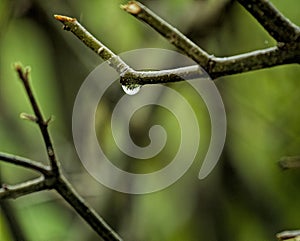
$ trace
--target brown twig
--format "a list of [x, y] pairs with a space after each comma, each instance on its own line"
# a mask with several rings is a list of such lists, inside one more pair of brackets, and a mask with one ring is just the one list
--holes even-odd
[[23, 69], [18, 63], [15, 67], [20, 79], [21, 79], [26, 91], [35, 114], [35, 117], [27, 114], [23, 115], [24, 118], [33, 121], [37, 123], [41, 131], [50, 161], [50, 166], [45, 166], [35, 161], [25, 158], [4, 153], [0, 153], [0, 160], [17, 165], [32, 169], [41, 173], [41, 177], [15, 185], [2, 184], [0, 191], [0, 200], [20, 197], [32, 193], [48, 189], [55, 189], [99, 235], [101, 237], [106, 241], [120, 241], [122, 240], [118, 234], [112, 230], [112, 229], [97, 213], [93, 208], [89, 206], [81, 196], [76, 192], [63, 175], [60, 169], [60, 163], [56, 158], [50, 135], [48, 131], [48, 121], [44, 120], [29, 83], [29, 68]]
[[37, 102], [35, 98], [29, 82], [29, 68], [26, 68], [25, 71], [23, 69], [21, 65], [17, 64], [16, 63], [15, 68], [19, 76], [19, 77], [23, 84], [32, 107], [36, 117], [36, 122], [38, 125], [42, 134], [45, 145], [47, 152], [48, 158], [49, 158], [52, 171], [56, 175], [58, 175], [59, 169], [58, 162], [56, 158], [56, 157], [50, 136], [48, 130], [48, 123], [49, 121], [44, 120], [43, 116]]
[[[201, 66], [210, 76], [213, 79], [223, 76], [235, 74], [280, 65], [294, 63], [300, 63], [300, 51], [299, 34], [299, 27], [284, 19], [280, 12], [271, 5], [266, 5], [265, 10], [271, 12], [265, 16], [258, 8], [264, 1], [259, 1], [251, 0], [251, 7], [242, 2], [249, 10], [263, 25], [269, 31], [272, 36], [276, 36], [277, 40], [284, 40], [278, 36], [283, 35], [284, 27], [288, 25], [288, 40], [284, 42], [281, 41], [277, 46], [228, 57], [216, 57], [209, 54], [194, 43], [183, 34], [154, 13], [145, 6], [136, 1], [131, 1], [127, 4], [122, 6], [123, 9], [138, 19], [146, 23], [159, 33], [171, 43]], [[136, 84], [143, 85], [181, 81], [187, 78], [198, 78], [204, 75], [203, 71], [197, 66], [192, 66], [169, 70], [151, 71], [138, 71], [134, 70], [108, 48], [105, 46], [90, 33], [74, 18], [59, 15], [55, 15], [55, 18], [64, 24], [64, 29], [70, 31], [80, 39], [85, 44], [100, 56], [104, 60], [108, 60], [113, 68], [117, 70], [120, 75], [120, 82], [125, 85]], [[282, 22], [283, 26], [278, 25], [272, 28], [272, 24], [267, 24], [270, 19], [275, 16], [279, 19], [276, 23], [274, 19], [270, 22], [278, 24]]]
[[54, 15], [56, 19], [64, 24], [64, 29], [71, 32], [80, 39], [83, 43], [100, 56], [103, 60], [108, 61], [111, 66], [120, 74], [120, 83], [124, 85], [137, 84], [139, 85], [152, 84], [174, 82], [206, 76], [206, 74], [197, 65], [168, 70], [154, 71], [137, 71], [133, 69], [129, 66], [119, 57], [108, 48], [104, 44], [98, 40], [81, 25], [75, 18], [71, 18], [66, 16], [58, 15]]
[[19, 184], [13, 185], [2, 184], [2, 188], [0, 188], [0, 200], [5, 199], [13, 198], [14, 199], [19, 197], [47, 189], [51, 189], [53, 184], [54, 179], [52, 178], [45, 179], [42, 175], [41, 177], [25, 182]]
[[238, 0], [239, 3], [259, 22], [274, 39], [278, 42], [284, 42], [286, 43], [299, 41], [300, 33], [300, 28], [291, 22], [281, 13], [267, 0]]
[[42, 163], [34, 161], [33, 160], [18, 156], [10, 154], [0, 152], [0, 160], [10, 163], [37, 171], [46, 176], [47, 176], [51, 175], [51, 171], [50, 167], [42, 164]]
[[[213, 79], [223, 76], [235, 74], [280, 65], [294, 63], [300, 63], [300, 52], [299, 31], [299, 27], [291, 24], [288, 20], [284, 21], [284, 17], [273, 7], [264, 0], [258, 0], [244, 1], [240, 0], [251, 10], [255, 18], [257, 16], [259, 21], [263, 23], [266, 28], [275, 35], [278, 39], [283, 40], [282, 36], [286, 26], [288, 26], [288, 31], [293, 32], [291, 34], [288, 32], [286, 34], [288, 41], [283, 41], [277, 46], [234, 56], [224, 57], [216, 57], [209, 54], [194, 43], [179, 31], [142, 4], [136, 1], [131, 1], [127, 4], [122, 6], [123, 9], [138, 19], [146, 23], [159, 33], [172, 44], [200, 65], [211, 77]], [[267, 20], [264, 16], [265, 12], [257, 7], [264, 3], [267, 4], [264, 10], [269, 12]], [[269, 27], [274, 24], [284, 24], [274, 27]], [[269, 20], [274, 16], [278, 21], [274, 19], [269, 23]], [[249, 8], [249, 5], [253, 6]]]
[[287, 157], [282, 157], [279, 162], [279, 166], [283, 169], [285, 170], [288, 169], [300, 168], [300, 156], [289, 156]]

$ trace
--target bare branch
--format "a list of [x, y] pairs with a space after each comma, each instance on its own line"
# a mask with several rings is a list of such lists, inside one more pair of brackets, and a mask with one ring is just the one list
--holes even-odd
[[10, 154], [0, 152], [0, 160], [20, 166], [31, 169], [37, 171], [46, 176], [47, 176], [51, 175], [51, 171], [49, 167], [42, 164], [38, 162], [22, 157]]
[[162, 83], [182, 81], [183, 80], [202, 77], [207, 75], [203, 71], [197, 65], [168, 70], [156, 71], [138, 71], [134, 70], [129, 66], [119, 57], [98, 40], [90, 33], [74, 18], [59, 15], [55, 15], [55, 18], [64, 24], [64, 29], [72, 32], [76, 36], [87, 46], [92, 50], [98, 54], [103, 60], [107, 60], [110, 64], [120, 75], [120, 82], [124, 85], [137, 84], [141, 85]]
[[[0, 159], [10, 163], [33, 169], [42, 173], [45, 176], [13, 186], [3, 184], [0, 190], [0, 199], [14, 198], [42, 190], [54, 188], [80, 215], [105, 241], [120, 241], [122, 240], [96, 212], [96, 211], [86, 204], [83, 199], [79, 196], [65, 178], [60, 169], [60, 164], [55, 155], [52, 143], [48, 130], [48, 123], [50, 119], [45, 121], [42, 115], [29, 83], [29, 69], [24, 70], [20, 65], [16, 65], [15, 68], [25, 88], [35, 114], [35, 118], [27, 114], [22, 117], [36, 122], [40, 128], [51, 164], [49, 168], [31, 160], [6, 154], [0, 155]], [[66, 17], [57, 16], [58, 19], [66, 19]], [[68, 20], [72, 22], [74, 20], [68, 17]], [[110, 59], [114, 57], [113, 55]]]
[[43, 176], [38, 178], [25, 182], [15, 185], [10, 185], [2, 184], [2, 188], [0, 188], [0, 200], [3, 199], [13, 198], [14, 199], [22, 196], [40, 191], [47, 189], [51, 189], [51, 182], [53, 182], [53, 179], [46, 180]]
[[283, 169], [285, 170], [286, 169], [300, 168], [300, 156], [289, 156], [287, 157], [282, 157], [279, 162], [279, 166]]
[[120, 241], [122, 240], [117, 233], [113, 231], [105, 221], [98, 215], [96, 211], [85, 202], [83, 198], [80, 197], [68, 182], [62, 175], [57, 181], [55, 185], [55, 188], [60, 195], [77, 211], [83, 219], [87, 221], [92, 228], [105, 240], [110, 241]]
[[[300, 46], [299, 39], [292, 41], [290, 40], [285, 43], [279, 43], [277, 46], [266, 49], [254, 51], [248, 53], [227, 57], [216, 57], [206, 52], [190, 40], [183, 34], [140, 3], [135, 1], [131, 1], [127, 4], [122, 6], [123, 9], [134, 16], [138, 19], [145, 22], [158, 32], [172, 44], [182, 51], [196, 62], [214, 79], [223, 76], [229, 75], [286, 64], [295, 63], [300, 63]], [[92, 35], [74, 18], [59, 15], [55, 15], [55, 18], [64, 24], [64, 29], [69, 30], [73, 33], [84, 43], [95, 52], [104, 60], [108, 60], [113, 68], [115, 68], [120, 75], [120, 82], [125, 85], [132, 84], [154, 84], [181, 81], [190, 78], [196, 78], [204, 74], [200, 69], [195, 66], [186, 67], [172, 70], [150, 71], [138, 71], [134, 70], [115, 54]], [[297, 27], [288, 22], [293, 30], [294, 36], [297, 36]], [[276, 28], [282, 28], [277, 26]], [[276, 11], [277, 14], [281, 15]]]
[[54, 150], [50, 136], [48, 130], [48, 121], [45, 121], [43, 117], [40, 109], [35, 98], [29, 82], [29, 68], [25, 68], [25, 72], [20, 64], [16, 64], [15, 67], [20, 79], [22, 82], [24, 86], [31, 104], [36, 117], [36, 123], [38, 124], [43, 137], [44, 142], [46, 147], [47, 154], [49, 158], [52, 172], [53, 172], [58, 175], [59, 169], [58, 162], [56, 158]]
[[[146, 23], [159, 33], [172, 44], [203, 67], [210, 76], [214, 79], [223, 76], [245, 72], [285, 64], [296, 63], [300, 63], [300, 46], [299, 39], [292, 41], [290, 40], [286, 43], [280, 43], [278, 46], [262, 50], [260, 50], [234, 56], [226, 57], [215, 57], [207, 53], [190, 40], [183, 34], [154, 13], [145, 6], [138, 2], [134, 1], [131, 1], [127, 4], [122, 6], [123, 9], [138, 19]], [[295, 32], [294, 27], [293, 30]]]
[[122, 5], [121, 8], [135, 17], [140, 20], [146, 23], [159, 33], [172, 44], [180, 50], [182, 51], [188, 56], [195, 61], [202, 67], [207, 70], [210, 64], [210, 60], [212, 57], [178, 30], [157, 15], [142, 4], [136, 1], [129, 1], [127, 5]]
[[291, 241], [295, 241], [299, 240], [300, 236], [300, 230], [290, 230], [288, 231], [284, 231], [277, 234], [276, 233], [276, 238], [277, 236], [278, 240], [284, 240], [288, 241], [289, 240]]
[[300, 36], [300, 28], [291, 22], [284, 16], [267, 0], [238, 0], [239, 3], [260, 23], [273, 38], [279, 42], [284, 42], [286, 43], [291, 42], [298, 41]]
[[64, 24], [64, 30], [70, 31], [76, 35], [82, 42], [95, 52], [105, 61], [109, 61], [112, 67], [116, 69], [117, 70], [119, 74], [121, 74], [126, 71], [129, 67], [128, 65], [109, 49], [102, 43], [98, 40], [91, 34], [74, 18], [69, 17], [60, 15], [53, 15], [56, 19]]

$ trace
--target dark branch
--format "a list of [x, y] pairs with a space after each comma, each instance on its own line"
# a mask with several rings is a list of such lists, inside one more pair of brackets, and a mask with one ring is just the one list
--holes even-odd
[[300, 31], [299, 27], [295, 25], [291, 22], [284, 16], [267, 0], [237, 0], [243, 7], [249, 11], [249, 12], [266, 30], [276, 41], [280, 42], [284, 42], [286, 43], [291, 42], [298, 41], [300, 36]]
[[287, 230], [289, 231], [284, 231], [277, 234], [276, 233], [276, 237], [279, 239], [277, 240], [295, 241], [299, 240], [300, 236], [300, 230]]
[[[50, 136], [47, 129], [49, 120], [45, 121], [35, 98], [29, 83], [29, 77], [28, 79], [29, 72], [28, 68], [24, 71], [20, 65], [16, 65], [15, 68], [25, 88], [35, 114], [35, 117], [27, 114], [22, 114], [22, 117], [28, 120], [36, 122], [39, 126], [46, 146], [49, 159], [51, 163], [50, 167], [45, 166], [34, 161], [27, 159], [6, 154], [0, 154], [0, 160], [1, 160], [28, 168], [38, 171], [44, 175], [39, 178], [15, 185], [2, 184], [2, 188], [0, 188], [0, 199], [15, 198], [35, 192], [47, 189], [55, 189], [81, 216], [105, 241], [120, 241], [122, 240], [96, 212], [95, 210], [88, 206], [67, 181], [60, 170], [60, 164], [55, 155]], [[116, 60], [119, 61], [117, 56]], [[99, 52], [102, 52], [102, 48]], [[110, 60], [114, 57], [113, 55]]]
[[10, 154], [0, 152], [0, 160], [20, 166], [31, 169], [37, 171], [46, 176], [47, 176], [51, 175], [51, 171], [49, 167], [42, 164], [38, 162], [22, 157]]
[[40, 177], [36, 179], [35, 179], [25, 182], [15, 185], [10, 185], [2, 184], [2, 188], [0, 188], [0, 200], [3, 199], [13, 198], [14, 199], [22, 196], [40, 191], [47, 189], [51, 189], [51, 184], [53, 181], [53, 179], [46, 180], [44, 177]]
[[207, 70], [210, 64], [210, 59], [214, 56], [211, 56], [194, 43], [178, 30], [172, 26], [149, 9], [145, 6], [138, 2], [134, 1], [131, 1], [127, 4], [120, 7], [138, 19], [146, 23], [159, 33], [172, 44], [182, 51], [188, 56], [196, 62], [202, 67]]
[[120, 241], [122, 240], [109, 226], [97, 213], [94, 209], [89, 206], [76, 192], [68, 182], [62, 175], [57, 181], [55, 185], [55, 188], [60, 195], [72, 206], [83, 219], [87, 221], [92, 228], [106, 241]]
[[120, 74], [120, 82], [124, 85], [137, 84], [141, 85], [162, 83], [182, 81], [188, 79], [196, 78], [206, 76], [198, 65], [175, 69], [158, 71], [138, 71], [134, 70], [129, 66], [119, 57], [98, 40], [90, 33], [74, 18], [59, 15], [55, 15], [55, 18], [64, 24], [64, 29], [71, 31], [74, 35], [78, 37], [82, 42], [92, 50], [98, 54], [103, 60], [108, 61], [113, 68]]
[[82, 42], [95, 52], [105, 61], [109, 61], [112, 67], [117, 70], [120, 75], [130, 67], [115, 54], [102, 43], [98, 40], [83, 27], [76, 19], [77, 18], [72, 18], [60, 15], [53, 15], [56, 19], [64, 24], [64, 30], [66, 30], [70, 31], [76, 35]]
[[24, 86], [32, 107], [36, 117], [36, 122], [38, 125], [42, 134], [48, 156], [49, 158], [52, 171], [56, 174], [58, 174], [59, 170], [58, 162], [57, 161], [52, 143], [48, 130], [48, 124], [49, 120], [45, 121], [43, 117], [40, 109], [35, 98], [29, 82], [29, 68], [25, 68], [25, 72], [20, 64], [16, 64], [15, 67], [20, 79], [22, 82]]
[[[276, 47], [271, 48], [228, 57], [215, 57], [207, 53], [190, 40], [183, 34], [176, 29], [139, 2], [131, 1], [126, 5], [122, 6], [123, 9], [138, 19], [146, 23], [159, 33], [172, 44], [203, 67], [210, 76], [214, 79], [223, 76], [235, 74], [285, 64], [296, 63], [300, 63], [300, 47], [299, 38], [295, 39], [290, 39], [285, 43], [281, 43]], [[284, 23], [289, 25], [293, 33], [292, 37], [297, 35], [299, 28], [292, 25], [287, 19]], [[283, 26], [276, 26], [275, 29], [281, 29], [280, 33], [283, 33], [285, 25]], [[275, 13], [280, 16], [279, 11]]]

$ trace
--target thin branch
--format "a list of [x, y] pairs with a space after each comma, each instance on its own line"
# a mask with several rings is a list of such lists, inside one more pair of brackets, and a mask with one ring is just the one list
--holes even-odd
[[300, 230], [287, 230], [289, 231], [284, 231], [277, 234], [276, 233], [276, 238], [277, 236], [278, 240], [284, 240], [288, 241], [288, 240], [292, 241], [293, 240], [297, 241], [299, 239], [295, 239], [300, 237]]
[[2, 184], [2, 188], [0, 188], [0, 200], [3, 199], [13, 198], [13, 199], [29, 194], [48, 189], [51, 189], [51, 183], [52, 185], [54, 179], [45, 179], [42, 175], [41, 177], [25, 182], [19, 184], [13, 185]]
[[138, 2], [134, 1], [129, 1], [127, 5], [122, 5], [121, 8], [135, 17], [140, 20], [148, 24], [159, 33], [172, 44], [182, 51], [188, 56], [195, 61], [202, 67], [207, 70], [210, 63], [210, 59], [213, 57], [203, 50], [196, 44], [189, 39], [183, 34], [178, 30], [157, 15], [142, 4]]
[[181, 81], [198, 78], [206, 78], [207, 74], [197, 65], [190, 66], [184, 67], [179, 68], [166, 70], [150, 71], [137, 71], [133, 70], [127, 71], [120, 77], [120, 83], [123, 85], [129, 85], [136, 84], [140, 85], [151, 84], [155, 84], [175, 82]]
[[92, 50], [98, 54], [104, 61], [109, 61], [110, 65], [120, 74], [120, 82], [124, 85], [137, 84], [141, 85], [162, 83], [182, 81], [188, 79], [196, 78], [201, 77], [206, 75], [197, 65], [168, 70], [156, 71], [138, 71], [134, 70], [129, 66], [119, 57], [98, 40], [81, 25], [76, 19], [60, 15], [55, 15], [55, 18], [64, 24], [64, 29], [72, 32], [76, 36], [87, 46]]
[[74, 18], [69, 17], [60, 15], [54, 15], [55, 19], [63, 23], [64, 25], [64, 30], [70, 31], [76, 35], [82, 42], [95, 52], [105, 61], [109, 61], [112, 67], [116, 69], [117, 70], [119, 74], [121, 74], [126, 71], [129, 67], [128, 65], [109, 49], [102, 43], [98, 40], [91, 34]]
[[273, 38], [279, 42], [289, 42], [298, 41], [300, 36], [300, 28], [291, 22], [281, 13], [267, 0], [238, 0], [239, 3], [260, 23]]
[[27, 168], [37, 171], [46, 176], [47, 176], [51, 175], [51, 171], [49, 167], [42, 164], [33, 160], [18, 156], [10, 154], [0, 152], [0, 160], [1, 160], [5, 162], [10, 163]]
[[72, 206], [83, 219], [87, 221], [92, 228], [105, 240], [110, 241], [120, 241], [122, 240], [120, 236], [110, 228], [110, 227], [97, 213], [93, 208], [88, 205], [80, 195], [76, 193], [76, 192], [65, 178], [62, 175], [57, 181], [54, 187], [59, 194]]
[[290, 156], [286, 157], [282, 157], [279, 162], [280, 163], [278, 163], [281, 168], [285, 170], [286, 169], [300, 168], [300, 156]]
[[43, 138], [46, 148], [48, 157], [49, 157], [51, 168], [54, 174], [58, 174], [59, 170], [58, 162], [57, 161], [52, 143], [48, 130], [48, 124], [49, 120], [44, 120], [43, 116], [35, 98], [29, 82], [29, 67], [24, 70], [23, 70], [22, 66], [16, 63], [15, 68], [24, 86], [26, 91], [32, 107], [36, 117], [36, 122], [38, 125], [42, 134]]
[[203, 67], [210, 76], [214, 79], [218, 77], [234, 74], [270, 67], [284, 64], [295, 63], [300, 63], [300, 46], [299, 39], [292, 41], [291, 39], [285, 43], [281, 43], [275, 47], [251, 52], [234, 56], [226, 57], [214, 57], [203, 50], [190, 40], [183, 34], [154, 13], [145, 6], [138, 2], [134, 1], [131, 1], [127, 4], [122, 6], [123, 9], [138, 19], [146, 23], [159, 33], [172, 44]]
[[28, 79], [29, 72], [28, 68], [24, 71], [20, 65], [16, 65], [15, 67], [18, 74], [23, 83], [35, 114], [36, 116], [34, 117], [27, 114], [23, 115], [24, 118], [35, 122], [39, 125], [47, 150], [49, 159], [51, 163], [50, 170], [46, 167], [38, 164], [34, 161], [5, 154], [2, 155], [2, 160], [11, 163], [36, 170], [40, 172], [44, 175], [39, 178], [13, 186], [4, 184], [0, 190], [0, 199], [14, 198], [42, 190], [49, 189], [55, 189], [81, 216], [105, 241], [120, 241], [122, 240], [96, 212], [96, 211], [86, 204], [84, 200], [79, 196], [65, 178], [60, 169], [60, 163], [56, 158], [49, 133], [47, 128], [49, 120], [47, 121], [44, 120], [39, 107], [29, 84], [29, 77]]
[[[277, 46], [261, 50], [253, 51], [248, 53], [227, 57], [217, 57], [210, 55], [190, 40], [183, 34], [140, 3], [135, 1], [131, 1], [127, 4], [122, 6], [123, 9], [134, 16], [138, 19], [145, 22], [158, 32], [172, 44], [182, 51], [200, 65], [210, 76], [213, 79], [223, 76], [235, 74], [280, 65], [294, 63], [300, 63], [300, 46], [299, 39], [292, 41], [290, 40], [285, 43], [279, 43]], [[138, 71], [134, 70], [108, 48], [98, 40], [90, 33], [74, 18], [59, 15], [55, 15], [55, 18], [64, 24], [64, 29], [70, 31], [80, 39], [85, 44], [100, 56], [104, 60], [108, 60], [113, 68], [120, 74], [120, 82], [125, 85], [136, 84], [142, 85], [145, 84], [154, 84], [181, 81], [190, 78], [196, 78], [204, 76], [204, 72], [195, 66], [185, 67], [171, 70], [149, 71]], [[296, 33], [298, 28], [296, 27], [292, 29]]]
[[39, 166], [39, 164], [34, 161], [27, 159], [18, 157], [16, 158], [12, 155], [4, 154], [0, 154], [0, 159], [18, 165], [43, 172], [46, 171], [47, 177], [42, 176], [36, 179], [35, 179], [15, 185], [2, 184], [2, 188], [0, 188], [0, 200], [8, 199], [13, 198], [13, 199], [29, 194], [48, 189], [55, 189], [77, 212], [94, 230], [94, 231], [98, 233], [100, 237], [107, 241], [120, 241], [122, 240], [117, 233], [113, 231], [110, 227], [97, 213], [93, 208], [88, 205], [80, 195], [76, 193], [76, 192], [66, 179], [61, 173], [57, 176], [49, 174], [50, 171], [44, 169], [44, 166]]

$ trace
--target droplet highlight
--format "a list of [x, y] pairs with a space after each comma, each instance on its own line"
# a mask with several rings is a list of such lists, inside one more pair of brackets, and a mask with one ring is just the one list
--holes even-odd
[[122, 87], [125, 93], [129, 95], [133, 95], [137, 94], [140, 90], [141, 89], [141, 85], [135, 84], [131, 84], [133, 85], [122, 85]]

